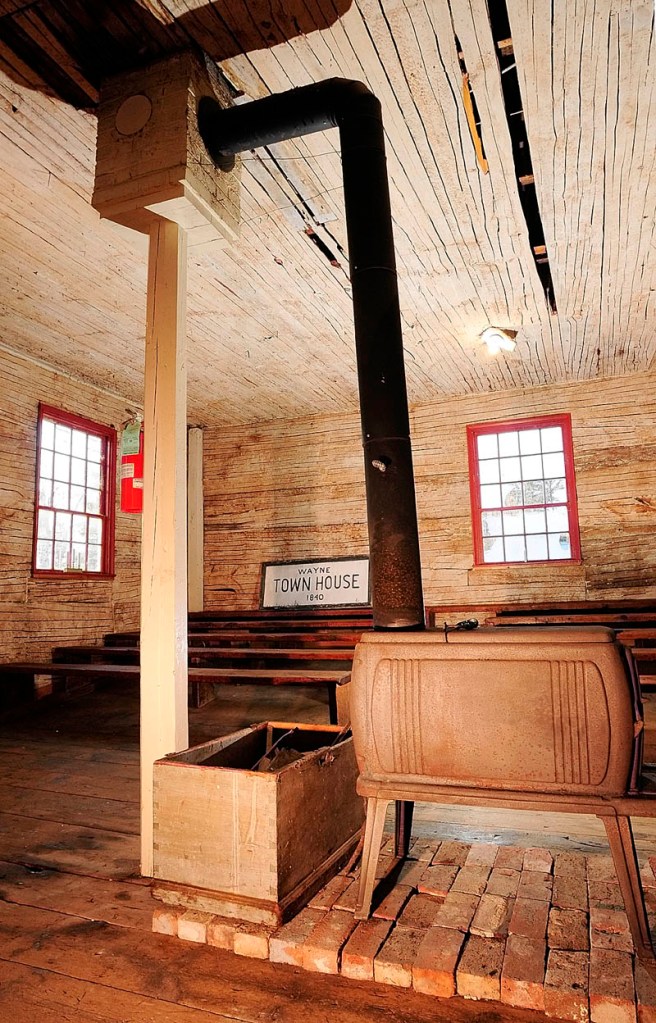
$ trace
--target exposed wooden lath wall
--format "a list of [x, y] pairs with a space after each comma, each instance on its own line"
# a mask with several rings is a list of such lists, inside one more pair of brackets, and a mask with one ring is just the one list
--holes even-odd
[[59, 578], [33, 578], [31, 573], [36, 469], [36, 436], [39, 401], [47, 400], [57, 407], [84, 415], [98, 422], [119, 426], [125, 415], [122, 401], [0, 350], [2, 373], [2, 407], [0, 413], [0, 650], [5, 660], [49, 657], [52, 646], [66, 641], [97, 642], [104, 632], [139, 626], [139, 560], [141, 525], [139, 516], [116, 513], [116, 574], [114, 578], [92, 578], [68, 577], [63, 572]]
[[[635, 375], [619, 380], [563, 385], [456, 398], [417, 407], [411, 417], [424, 594], [426, 604], [451, 603], [465, 605], [485, 602], [646, 598], [656, 596], [656, 498], [653, 467], [656, 451], [653, 422], [656, 407], [653, 376]], [[258, 606], [261, 562], [367, 554], [367, 530], [361, 443], [357, 415], [335, 415], [205, 432], [205, 607]], [[553, 563], [474, 566], [466, 428], [470, 424], [564, 412], [571, 414], [583, 563]]]
[[[467, 394], [644, 371], [656, 354], [655, 286], [656, 120], [650, 114], [656, 98], [652, 0], [575, 0], [570, 4], [506, 0], [558, 314], [551, 313], [537, 272], [521, 207], [494, 40], [484, 0], [360, 0], [338, 4], [241, 5], [163, 0], [122, 1], [93, 34], [74, 4], [62, 46], [74, 31], [87, 81], [102, 31], [114, 31], [121, 61], [136, 60], [139, 17], [158, 24], [152, 46], [173, 48], [191, 37], [219, 59], [229, 80], [248, 100], [335, 75], [364, 80], [381, 99], [386, 127], [410, 399], [414, 403], [436, 400], [441, 394]], [[348, 260], [337, 136], [333, 131], [246, 154], [243, 177], [241, 241], [229, 248], [207, 247], [194, 253], [190, 265], [189, 328], [190, 420], [199, 423], [235, 423], [355, 409], [357, 402]], [[0, 306], [4, 342], [139, 401], [141, 383], [145, 260], [141, 250], [113, 234], [88, 207], [95, 139], [93, 117], [19, 85], [17, 69], [0, 86], [0, 132], [5, 140], [0, 168], [7, 220], [0, 268], [10, 291]], [[460, 41], [478, 108], [489, 174], [480, 172], [466, 117], [456, 39]], [[486, 356], [477, 335], [489, 324], [518, 329], [516, 353], [494, 360]], [[62, 6], [57, 0], [0, 4], [0, 27], [30, 11], [37, 17]], [[336, 266], [306, 232], [309, 227], [335, 258]], [[235, 56], [245, 41], [252, 50]]]

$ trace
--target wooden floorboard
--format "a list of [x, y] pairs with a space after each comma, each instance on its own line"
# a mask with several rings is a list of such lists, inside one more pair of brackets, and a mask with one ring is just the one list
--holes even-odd
[[139, 770], [138, 765], [120, 765], [74, 761], [64, 758], [43, 758], [32, 763], [0, 753], [0, 775], [6, 784], [37, 790], [85, 796], [113, 798], [124, 797], [126, 790], [135, 792], [138, 784]]
[[[0, 1013], [12, 1023], [213, 1023], [402, 1023], [473, 1023], [498, 1019], [528, 1023], [544, 1018], [528, 1011], [470, 1002], [455, 998], [443, 1002], [408, 991], [305, 973], [294, 968], [248, 959], [150, 932], [152, 905], [147, 882], [138, 875], [138, 696], [131, 685], [109, 687], [0, 725], [0, 768], [5, 780], [0, 792]], [[546, 815], [418, 804], [414, 834], [419, 835], [608, 852], [603, 832], [594, 817]], [[190, 739], [195, 744], [259, 720], [326, 721], [326, 695], [319, 692], [224, 688], [213, 703], [190, 712]], [[656, 854], [656, 821], [634, 821], [640, 853]], [[656, 748], [649, 710], [648, 749]]]
[[19, 864], [0, 861], [0, 899], [8, 903], [46, 910], [88, 920], [100, 920], [111, 924], [151, 932], [153, 902], [149, 887], [136, 879], [120, 881], [63, 872], [59, 870], [37, 869]]
[[50, 867], [86, 876], [122, 879], [133, 876], [138, 870], [139, 856], [139, 836], [129, 836], [96, 828], [83, 827], [0, 812], [0, 860]]
[[129, 802], [125, 799], [109, 798], [40, 790], [35, 800], [35, 788], [14, 786], [4, 783], [1, 804], [4, 812], [28, 818], [40, 818], [64, 824], [69, 824], [102, 829], [129, 835], [138, 835], [140, 827], [139, 803], [134, 799]]

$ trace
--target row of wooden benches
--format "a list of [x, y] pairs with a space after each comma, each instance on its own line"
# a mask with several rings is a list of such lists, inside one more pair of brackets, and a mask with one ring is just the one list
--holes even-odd
[[631, 649], [643, 689], [656, 688], [656, 601], [598, 601], [547, 603], [498, 603], [474, 604], [466, 606], [445, 604], [430, 607], [427, 611], [428, 627], [442, 628], [445, 623], [451, 624], [458, 618], [476, 619], [482, 624], [498, 627], [533, 627], [537, 625], [602, 625], [612, 629], [620, 642]]
[[[311, 612], [311, 616], [302, 613], [255, 611], [192, 614], [189, 618], [188, 673], [190, 706], [198, 706], [210, 699], [217, 684], [296, 685], [324, 686], [327, 690], [330, 721], [337, 721], [336, 689], [350, 674], [354, 648], [363, 630], [371, 626], [371, 611], [358, 609]], [[25, 662], [2, 665], [4, 679], [51, 677], [55, 690], [64, 690], [71, 685], [94, 684], [102, 680], [139, 679], [139, 633], [133, 631], [105, 635], [102, 645], [78, 645], [54, 647], [51, 661]]]
[[[208, 699], [217, 684], [304, 685], [325, 686], [328, 692], [330, 719], [336, 721], [336, 689], [350, 673], [354, 648], [363, 630], [372, 627], [371, 610], [353, 608], [309, 611], [266, 611], [259, 610], [197, 613], [189, 616], [188, 649], [190, 704], [197, 706]], [[463, 618], [473, 618], [496, 627], [537, 625], [604, 624], [614, 629], [622, 642], [631, 647], [644, 689], [656, 687], [656, 608], [647, 602], [615, 603], [588, 602], [581, 604], [555, 604], [441, 605], [428, 608], [427, 619], [430, 627], [439, 628]], [[1, 665], [3, 680], [51, 676], [62, 689], [72, 680], [94, 683], [102, 679], [139, 678], [139, 634], [135, 631], [107, 634], [99, 646], [77, 645], [54, 647], [51, 661], [27, 662]]]

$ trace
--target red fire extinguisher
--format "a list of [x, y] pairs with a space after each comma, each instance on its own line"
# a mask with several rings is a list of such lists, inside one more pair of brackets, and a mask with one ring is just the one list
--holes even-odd
[[143, 431], [142, 422], [138, 417], [124, 424], [121, 442], [120, 494], [120, 507], [122, 512], [135, 513], [141, 513], [143, 508], [143, 468], [144, 464], [143, 447]]

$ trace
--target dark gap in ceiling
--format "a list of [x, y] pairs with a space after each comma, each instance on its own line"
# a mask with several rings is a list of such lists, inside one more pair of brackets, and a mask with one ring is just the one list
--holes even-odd
[[510, 24], [506, 0], [487, 0], [489, 18], [496, 47], [505, 109], [512, 145], [512, 153], [518, 185], [518, 192], [528, 232], [532, 252], [548, 305], [553, 314], [557, 311], [551, 272], [534, 180], [532, 161], [523, 110], [523, 105], [510, 29]]
[[330, 263], [333, 267], [340, 267], [341, 265], [334, 254], [328, 246], [309, 225], [305, 229], [305, 233], [311, 240]]

